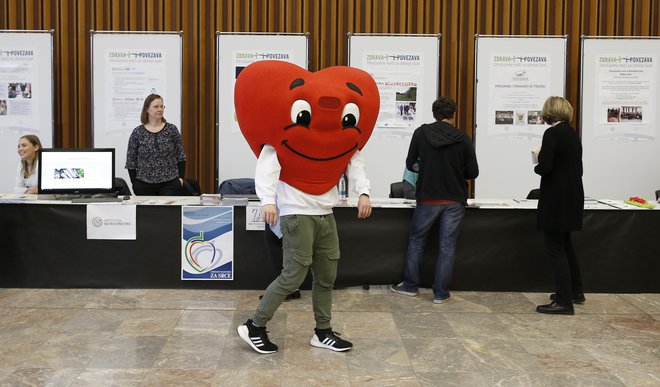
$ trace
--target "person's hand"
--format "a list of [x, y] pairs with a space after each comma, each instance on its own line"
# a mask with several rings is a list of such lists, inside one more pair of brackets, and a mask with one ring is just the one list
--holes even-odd
[[28, 187], [28, 188], [25, 193], [28, 194], [36, 194], [38, 190], [37, 187], [33, 186], [32, 187]]
[[277, 209], [276, 205], [272, 204], [267, 204], [262, 206], [262, 217], [265, 223], [271, 225], [277, 224], [277, 220], [278, 216]]
[[369, 196], [364, 194], [363, 194], [359, 197], [357, 206], [358, 208], [358, 218], [362, 219], [366, 218], [370, 216], [372, 211], [372, 208]]

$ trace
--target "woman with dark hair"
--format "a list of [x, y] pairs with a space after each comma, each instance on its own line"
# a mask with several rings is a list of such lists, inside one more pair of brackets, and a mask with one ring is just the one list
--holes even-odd
[[582, 147], [579, 137], [569, 123], [573, 115], [573, 108], [567, 100], [561, 97], [554, 96], [548, 98], [543, 106], [542, 115], [543, 121], [551, 126], [544, 133], [540, 152], [538, 156], [538, 163], [534, 169], [541, 177], [537, 217], [538, 227], [544, 231], [546, 248], [553, 266], [555, 285], [555, 293], [550, 295], [551, 304], [537, 306], [537, 312], [551, 314], [574, 314], [573, 303], [581, 304], [585, 302], [578, 262], [571, 238], [571, 231], [581, 230], [584, 203], [582, 153]]
[[143, 123], [134, 129], [129, 139], [125, 168], [127, 169], [133, 186], [133, 192], [137, 195], [164, 196], [175, 196], [179, 194], [184, 181], [186, 160], [181, 136], [176, 126], [167, 122], [163, 116], [165, 108], [162, 97], [156, 94], [151, 94], [145, 99], [140, 118]]
[[38, 189], [38, 183], [39, 151], [42, 147], [40, 140], [36, 135], [25, 135], [19, 138], [17, 151], [21, 159], [18, 168], [16, 176], [16, 182], [14, 190], [15, 193], [21, 193], [36, 194]]

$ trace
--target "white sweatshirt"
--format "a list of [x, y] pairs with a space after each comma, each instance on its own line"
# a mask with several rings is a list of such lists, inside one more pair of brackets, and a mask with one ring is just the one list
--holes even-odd
[[[278, 208], [280, 216], [297, 214], [302, 215], [326, 215], [332, 213], [332, 208], [337, 204], [339, 199], [336, 185], [327, 192], [320, 195], [311, 195], [295, 188], [286, 183], [279, 180], [281, 168], [275, 149], [269, 145], [264, 145], [258, 159], [255, 174], [255, 188], [262, 205], [275, 204]], [[358, 196], [362, 194], [370, 195], [370, 183], [366, 176], [364, 161], [359, 151], [356, 151], [348, 164], [346, 172], [349, 182], [349, 189]]]

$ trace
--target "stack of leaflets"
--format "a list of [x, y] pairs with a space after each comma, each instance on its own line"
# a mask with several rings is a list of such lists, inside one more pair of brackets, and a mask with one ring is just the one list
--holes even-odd
[[221, 203], [221, 195], [219, 194], [202, 194], [198, 197], [200, 197], [200, 204], [203, 205], [220, 205]]

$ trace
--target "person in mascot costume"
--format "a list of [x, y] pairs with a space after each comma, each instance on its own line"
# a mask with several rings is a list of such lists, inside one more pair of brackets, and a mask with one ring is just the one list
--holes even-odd
[[375, 82], [369, 74], [359, 69], [340, 66], [327, 68], [313, 73], [287, 62], [266, 60], [253, 63], [242, 70], [236, 81], [234, 98], [237, 118], [241, 130], [251, 149], [258, 158], [255, 175], [256, 192], [261, 201], [263, 218], [268, 225], [280, 224], [283, 249], [283, 268], [281, 273], [267, 288], [252, 318], [237, 328], [240, 337], [257, 352], [263, 354], [276, 352], [278, 347], [268, 339], [266, 325], [285, 298], [301, 285], [310, 269], [313, 275], [312, 300], [316, 325], [309, 345], [336, 351], [348, 351], [353, 346], [331, 328], [332, 289], [334, 285], [340, 252], [336, 227], [332, 209], [338, 202], [337, 183], [343, 173], [347, 175], [350, 189], [358, 195], [358, 218], [367, 218], [371, 215], [370, 186], [360, 152], [372, 134], [379, 110], [380, 96]]

